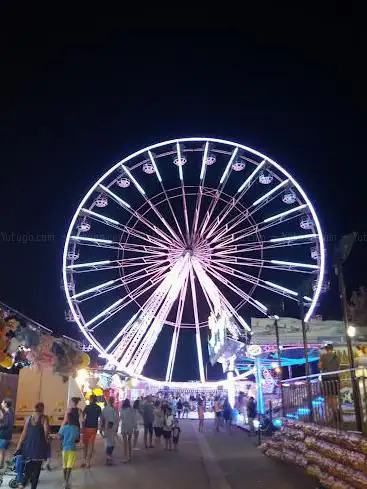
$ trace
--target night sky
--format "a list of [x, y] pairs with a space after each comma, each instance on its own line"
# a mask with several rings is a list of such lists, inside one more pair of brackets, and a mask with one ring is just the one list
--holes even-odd
[[[339, 312], [335, 279], [330, 265], [335, 245], [340, 235], [358, 230], [359, 240], [346, 266], [346, 277], [349, 293], [359, 285], [367, 285], [366, 166], [365, 150], [366, 80], [361, 76], [362, 42], [351, 16], [337, 22], [317, 23], [275, 35], [269, 30], [232, 36], [227, 34], [189, 35], [184, 36], [144, 34], [126, 36], [102, 28], [96, 33], [58, 31], [37, 33], [29, 26], [9, 25], [2, 47], [3, 89], [1, 93], [1, 146], [0, 279], [0, 299], [56, 331], [78, 336], [77, 329], [64, 321], [65, 301], [60, 287], [63, 238], [75, 208], [92, 183], [115, 162], [142, 147], [170, 138], [206, 135], [241, 142], [267, 154], [292, 172], [314, 202], [326, 236], [331, 289], [322, 299], [319, 310], [325, 317], [338, 318]], [[187, 359], [193, 354], [188, 346], [180, 352], [177, 367], [177, 377], [196, 376], [195, 368], [187, 374]], [[162, 375], [153, 357], [148, 374]]]

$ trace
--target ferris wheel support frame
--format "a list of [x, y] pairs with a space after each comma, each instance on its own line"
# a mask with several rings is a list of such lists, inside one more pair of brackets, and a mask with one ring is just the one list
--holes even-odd
[[[171, 247], [179, 250], [179, 237], [155, 205], [148, 199], [144, 190], [132, 174], [126, 163], [147, 152], [165, 196], [167, 196], [153, 153], [154, 150], [167, 145], [176, 145], [178, 168], [184, 210], [186, 239], [189, 245], [190, 227], [188, 219], [181, 150], [181, 144], [189, 142], [201, 142], [205, 143], [193, 224], [194, 240], [198, 240], [208, 226], [207, 237], [214, 246], [216, 256], [221, 256], [221, 261], [215, 264], [204, 261], [206, 269], [196, 273], [194, 262], [184, 279], [179, 282], [182, 286], [190, 280], [193, 303], [196, 296], [194, 274], [194, 270], [202, 287], [207, 301], [214, 294], [208, 281], [208, 273], [214, 276], [244, 300], [248, 300], [248, 294], [239, 294], [240, 290], [227, 276], [231, 275], [236, 278], [270, 290], [274, 293], [293, 299], [299, 294], [277, 283], [259, 278], [244, 272], [230, 270], [231, 254], [241, 251], [250, 251], [305, 244], [318, 238], [318, 266], [289, 261], [275, 260], [247, 261], [254, 266], [282, 269], [300, 272], [306, 269], [320, 269], [312, 298], [304, 297], [310, 304], [305, 319], [309, 320], [316, 306], [322, 289], [325, 266], [325, 250], [322, 232], [319, 220], [311, 202], [301, 187], [286, 170], [274, 161], [261, 153], [244, 145], [221, 139], [192, 137], [176, 139], [159, 143], [140, 150], [122, 160], [107, 171], [89, 190], [80, 203], [72, 219], [67, 233], [63, 254], [63, 278], [65, 293], [70, 310], [79, 328], [88, 341], [103, 355], [106, 351], [91, 333], [96, 328], [127, 304], [126, 296], [113, 303], [91, 320], [86, 322], [78, 313], [76, 299], [83, 301], [106, 292], [115, 285], [115, 281], [106, 282], [76, 294], [68, 280], [68, 273], [77, 269], [78, 265], [68, 266], [68, 247], [71, 242], [97, 247], [131, 251], [145, 255], [151, 266], [149, 270], [154, 278], [150, 280], [152, 286], [167, 278], [154, 273], [161, 254], [154, 246], [163, 251]], [[317, 232], [302, 235], [274, 238], [254, 244], [237, 245], [233, 243], [259, 231], [256, 227], [250, 228], [244, 233], [240, 231], [233, 231], [243, 218], [248, 218], [275, 198], [288, 184], [292, 185], [306, 204], [265, 218], [263, 224], [267, 226], [298, 216], [299, 211], [307, 207]], [[110, 345], [109, 349], [121, 339], [120, 343], [132, 335], [132, 331], [139, 332], [143, 341], [139, 357], [134, 357], [133, 368], [129, 368], [130, 357], [125, 359], [123, 365], [114, 358], [113, 363], [132, 373], [141, 377], [142, 359], [146, 359], [154, 344], [153, 340], [166, 320], [168, 312], [164, 312], [175, 295], [172, 290], [177, 288], [173, 286], [169, 297], [159, 303], [160, 318], [146, 336], [146, 329], [136, 326], [137, 320], [129, 321]], [[103, 184], [104, 180], [119, 167], [124, 171], [148, 205], [164, 225], [169, 234], [159, 229]], [[230, 156], [208, 209], [199, 227], [199, 221], [202, 193], [207, 169], [206, 162], [209, 152], [210, 145], [215, 143], [227, 145], [233, 148], [230, 153], [224, 152]], [[85, 204], [94, 191], [102, 190], [123, 208], [142, 223], [150, 228], [158, 237], [135, 230], [116, 221], [86, 208]], [[221, 210], [213, 222], [209, 223], [232, 170], [233, 164], [241, 155], [241, 151], [247, 151], [262, 159], [251, 174], [238, 188], [238, 195]], [[255, 177], [266, 161], [283, 175], [285, 179], [277, 177], [278, 181], [277, 185], [254, 201], [249, 207], [250, 211], [241, 211], [239, 215], [233, 217], [225, 226], [221, 226], [224, 220], [253, 183]], [[90, 238], [72, 235], [77, 220], [80, 215], [88, 216], [92, 219], [148, 242], [150, 245], [124, 244], [109, 240]], [[202, 375], [203, 367], [202, 363], [201, 340], [199, 349], [200, 328], [197, 305], [193, 304], [200, 377], [201, 382], [206, 378]], [[105, 261], [80, 264], [79, 271], [97, 270], [118, 261]], [[220, 300], [233, 314], [242, 319], [241, 326], [247, 325], [218, 289]], [[184, 236], [168, 198], [166, 198], [180, 236]], [[125, 278], [124, 286], [134, 281], [134, 272]], [[252, 304], [264, 313], [264, 306], [254, 299]], [[168, 376], [171, 380], [176, 351], [174, 348], [171, 371]], [[207, 277], [206, 281], [199, 275], [202, 271]], [[217, 241], [227, 236], [226, 240]]]

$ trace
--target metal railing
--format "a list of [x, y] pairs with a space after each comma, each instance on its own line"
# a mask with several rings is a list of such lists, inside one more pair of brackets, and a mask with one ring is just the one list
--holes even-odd
[[[314, 423], [320, 425], [332, 427], [336, 429], [357, 431], [359, 411], [361, 418], [360, 423], [363, 432], [367, 435], [367, 370], [363, 368], [357, 368], [328, 373], [290, 379], [282, 381], [283, 401], [283, 417]], [[353, 370], [355, 372], [356, 380], [359, 391], [359, 397], [356, 401], [360, 406], [360, 410], [357, 410], [353, 393], [352, 374]]]

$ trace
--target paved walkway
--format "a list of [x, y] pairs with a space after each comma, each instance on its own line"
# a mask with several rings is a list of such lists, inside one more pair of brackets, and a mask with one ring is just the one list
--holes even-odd
[[[212, 430], [212, 421], [207, 421], [207, 431], [204, 436], [197, 432], [197, 422], [186, 420], [181, 422], [182, 434], [178, 453], [154, 449], [146, 450], [140, 445], [140, 451], [134, 452], [134, 458], [131, 464], [122, 464], [123, 453], [121, 444], [115, 447], [116, 466], [108, 467], [104, 466], [103, 441], [99, 439], [96, 446], [96, 454], [94, 464], [90, 470], [77, 468], [73, 473], [72, 488], [98, 489], [96, 488], [112, 489], [243, 489], [247, 487], [253, 489], [315, 489], [312, 480], [298, 470], [267, 458], [258, 450], [255, 439], [249, 439], [246, 433], [237, 428], [230, 434], [225, 432], [217, 433]], [[53, 489], [62, 487], [62, 476], [59, 459], [55, 458], [53, 463], [56, 468], [50, 473], [42, 472], [39, 488]], [[5, 479], [3, 488], [8, 486]]]

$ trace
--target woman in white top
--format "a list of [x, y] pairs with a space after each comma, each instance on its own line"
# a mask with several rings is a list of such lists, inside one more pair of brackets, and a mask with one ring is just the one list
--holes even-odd
[[136, 420], [136, 411], [131, 407], [129, 399], [125, 399], [122, 406], [120, 418], [121, 420], [121, 433], [123, 438], [124, 446], [124, 450], [125, 462], [131, 461], [132, 455], [132, 438], [133, 434], [137, 427]]
[[133, 406], [134, 411], [135, 409], [136, 415], [136, 427], [134, 431], [133, 448], [133, 450], [138, 450], [137, 445], [138, 440], [139, 436], [140, 428], [144, 427], [144, 423], [143, 418], [139, 410], [140, 408], [140, 400], [138, 399], [134, 401]]

